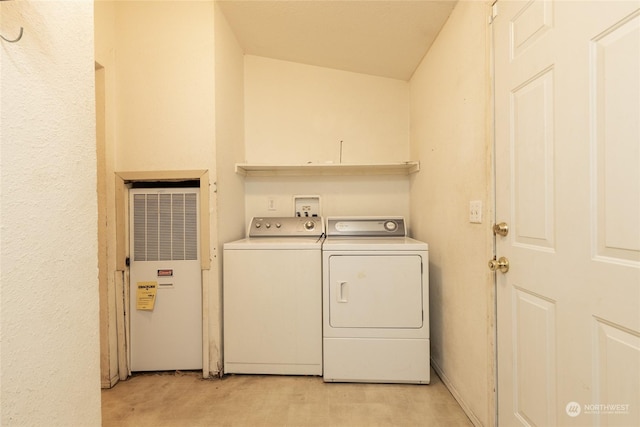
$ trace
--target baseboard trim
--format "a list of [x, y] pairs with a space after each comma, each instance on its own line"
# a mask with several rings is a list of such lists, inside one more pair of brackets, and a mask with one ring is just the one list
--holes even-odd
[[479, 427], [483, 426], [482, 422], [481, 422], [462, 398], [447, 376], [433, 359], [431, 359], [431, 365], [434, 370], [443, 383], [461, 407], [474, 426]]
[[116, 375], [112, 377], [108, 380], [103, 379], [101, 382], [101, 388], [103, 389], [107, 389], [111, 388], [119, 381], [119, 377], [117, 373], [116, 374]]

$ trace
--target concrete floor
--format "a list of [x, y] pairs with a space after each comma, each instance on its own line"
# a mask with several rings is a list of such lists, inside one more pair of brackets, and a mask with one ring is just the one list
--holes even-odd
[[242, 375], [230, 375], [220, 379], [202, 380], [200, 372], [138, 373], [113, 387], [102, 391], [102, 410], [103, 426], [155, 426], [331, 426], [471, 426], [472, 424], [439, 378], [433, 372], [431, 385], [324, 383], [321, 377]]

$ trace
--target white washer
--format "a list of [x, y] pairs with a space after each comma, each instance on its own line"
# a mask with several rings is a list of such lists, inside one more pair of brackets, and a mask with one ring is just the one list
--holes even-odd
[[303, 375], [322, 375], [321, 247], [324, 234], [324, 225], [321, 218], [278, 217], [274, 218], [252, 218], [247, 238], [224, 244], [223, 321], [224, 373]]
[[406, 237], [404, 218], [342, 217], [344, 218], [328, 218], [326, 239], [323, 246], [323, 381], [336, 382], [430, 383], [430, 355], [428, 297], [428, 244]]

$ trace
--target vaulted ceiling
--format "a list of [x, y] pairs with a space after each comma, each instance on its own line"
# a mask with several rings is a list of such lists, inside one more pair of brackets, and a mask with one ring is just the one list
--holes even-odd
[[364, 0], [308, 0], [304, 1], [242, 0], [218, 0], [220, 7], [246, 54], [268, 57], [283, 60], [397, 79], [409, 80], [449, 16], [457, 0], [419, 0], [415, 1], [395, 0], [368, 1]]

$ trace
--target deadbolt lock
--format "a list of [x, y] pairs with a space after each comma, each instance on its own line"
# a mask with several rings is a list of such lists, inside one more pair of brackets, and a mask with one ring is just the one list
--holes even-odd
[[508, 223], [502, 222], [501, 223], [495, 224], [494, 223], [493, 230], [494, 235], [507, 236], [509, 231]]
[[509, 270], [509, 262], [507, 258], [505, 257], [501, 257], [497, 260], [494, 259], [489, 261], [488, 265], [490, 269], [490, 270], [494, 272], [499, 270], [499, 271], [503, 273], [507, 273]]

